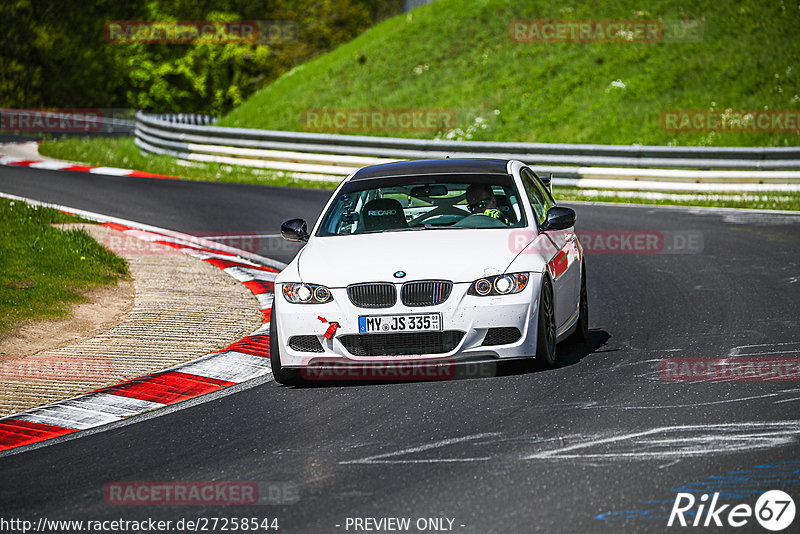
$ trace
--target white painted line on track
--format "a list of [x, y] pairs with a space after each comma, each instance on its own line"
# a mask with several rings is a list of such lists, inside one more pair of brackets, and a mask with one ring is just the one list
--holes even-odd
[[42, 169], [47, 170], [58, 170], [74, 166], [76, 164], [66, 162], [54, 161], [41, 161], [29, 165], [30, 168]]
[[95, 167], [88, 170], [89, 173], [96, 174], [115, 176], [126, 176], [131, 173], [136, 172], [131, 169], [126, 169], [106, 167]]
[[[589, 438], [574, 444], [551, 450], [541, 451], [521, 458], [524, 460], [605, 459], [610, 460], [624, 458], [643, 460], [653, 458], [666, 459], [692, 457], [711, 454], [739, 452], [747, 450], [775, 447], [794, 444], [800, 434], [800, 421], [774, 421], [770, 422], [751, 422], [696, 425], [681, 425], [653, 428], [638, 432], [627, 433], [604, 438]], [[603, 452], [590, 452], [592, 447], [602, 446]], [[620, 444], [623, 450], [612, 450], [610, 446]]]
[[391, 459], [389, 458], [417, 453], [471, 441], [488, 438], [492, 438], [502, 435], [498, 432], [489, 432], [454, 438], [439, 440], [433, 442], [418, 446], [406, 448], [396, 451], [374, 455], [359, 459], [338, 462], [343, 465], [352, 464], [404, 463], [427, 463], [450, 462], [483, 461], [490, 459], [489, 457], [471, 458], [427, 459]]

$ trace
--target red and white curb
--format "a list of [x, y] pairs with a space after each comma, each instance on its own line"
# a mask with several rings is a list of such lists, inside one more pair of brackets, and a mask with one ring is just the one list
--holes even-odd
[[59, 170], [85, 172], [102, 175], [148, 178], [171, 179], [179, 178], [175, 176], [156, 174], [128, 169], [117, 168], [101, 166], [89, 166], [76, 164], [69, 162], [51, 160], [47, 161], [43, 160], [34, 160], [16, 157], [6, 156], [0, 156], [0, 165], [6, 166], [25, 167], [48, 170]]
[[275, 276], [283, 264], [249, 253], [188, 235], [88, 212], [0, 193], [0, 196], [54, 208], [100, 222], [105, 226], [143, 240], [171, 247], [218, 267], [247, 287], [258, 299], [265, 324], [251, 334], [221, 350], [158, 372], [99, 389], [80, 396], [22, 412], [0, 419], [0, 451], [5, 451], [108, 424], [243, 383], [270, 373], [269, 350], [269, 324]]

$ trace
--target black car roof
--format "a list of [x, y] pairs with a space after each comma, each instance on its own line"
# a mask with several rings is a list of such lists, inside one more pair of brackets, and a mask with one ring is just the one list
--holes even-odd
[[355, 181], [374, 178], [402, 176], [412, 176], [438, 174], [508, 174], [507, 169], [508, 160], [496, 159], [464, 158], [422, 160], [397, 162], [365, 167], [356, 172], [350, 180]]

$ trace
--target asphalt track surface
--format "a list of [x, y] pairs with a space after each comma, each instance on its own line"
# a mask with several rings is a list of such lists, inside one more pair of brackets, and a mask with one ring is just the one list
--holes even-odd
[[[665, 526], [677, 491], [723, 492], [724, 502], [754, 505], [757, 496], [768, 489], [784, 489], [800, 504], [800, 381], [665, 381], [659, 370], [663, 358], [796, 358], [800, 352], [800, 217], [793, 215], [577, 204], [579, 231], [652, 231], [702, 236], [691, 253], [595, 254], [587, 255], [591, 335], [588, 345], [560, 344], [563, 367], [545, 372], [507, 365], [492, 377], [445, 381], [286, 388], [271, 382], [142, 422], [0, 458], [0, 511], [3, 518], [116, 519], [227, 517], [278, 518], [282, 532], [355, 532], [347, 517], [394, 517], [454, 519], [452, 532], [654, 532], [682, 530]], [[90, 174], [0, 167], [0, 191], [89, 210], [190, 233], [276, 234], [281, 221], [296, 216], [314, 221], [330, 192], [325, 191], [95, 176]], [[286, 505], [226, 506], [117, 506], [104, 502], [103, 485], [116, 481], [212, 481], [294, 482], [299, 489], [299, 502]], [[259, 252], [287, 261], [295, 251], [272, 243]], [[766, 532], [752, 519], [736, 532]]]

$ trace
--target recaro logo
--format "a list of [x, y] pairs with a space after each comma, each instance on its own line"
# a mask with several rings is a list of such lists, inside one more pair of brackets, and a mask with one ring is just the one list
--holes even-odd
[[397, 213], [396, 210], [372, 210], [368, 211], [368, 216], [377, 216], [394, 215]]

